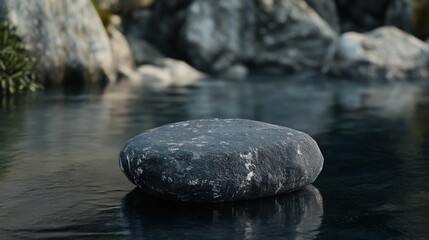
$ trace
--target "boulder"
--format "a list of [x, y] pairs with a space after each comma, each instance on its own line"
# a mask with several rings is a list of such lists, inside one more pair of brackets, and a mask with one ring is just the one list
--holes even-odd
[[54, 84], [59, 84], [64, 82], [75, 84], [79, 81], [89, 83], [100, 82], [103, 78], [113, 82], [116, 78], [116, 71], [114, 64], [113, 56], [108, 37], [101, 21], [90, 1], [84, 0], [67, 1], [47, 0], [30, 1], [24, 0], [2, 0], [0, 4], [0, 18], [5, 18], [17, 27], [17, 33], [23, 40], [29, 50], [41, 60], [38, 69], [41, 80]]
[[[225, 71], [229, 71], [232, 66], [246, 65], [254, 69], [274, 69], [283, 73], [319, 68], [326, 49], [337, 36], [336, 32], [303, 0], [259, 0], [255, 1], [239, 0], [221, 0], [217, 1], [205, 0], [183, 0], [179, 1], [156, 1], [151, 8], [137, 11], [126, 18], [125, 30], [127, 38], [143, 39], [156, 47], [166, 56], [185, 60], [198, 69], [205, 72], [222, 75]], [[314, 4], [320, 13], [327, 17], [333, 10], [334, 4]], [[322, 10], [325, 6], [331, 7], [327, 10]], [[331, 14], [333, 19], [335, 14]]]
[[322, 0], [324, 1], [316, 0], [305, 0], [307, 4], [317, 12], [337, 33], [340, 32], [340, 25], [338, 12], [336, 4], [334, 0]]
[[141, 84], [145, 85], [149, 87], [161, 88], [170, 87], [182, 87], [187, 86], [192, 84], [198, 80], [204, 78], [205, 75], [192, 67], [184, 61], [173, 59], [168, 58], [164, 58], [157, 63], [159, 65], [143, 65], [137, 68], [136, 72], [133, 74], [129, 74], [131, 80], [135, 83]]
[[325, 63], [322, 71], [335, 76], [346, 77], [370, 79], [399, 79], [422, 78], [429, 78], [429, 48], [425, 43], [413, 36], [404, 32], [396, 27], [382, 27], [365, 34], [350, 32], [343, 34], [330, 48], [327, 53]]
[[324, 55], [328, 46], [336, 39], [337, 35], [333, 29], [312, 9], [307, 5], [305, 1], [287, 0], [276, 0], [267, 2], [263, 7], [259, 7], [257, 13], [257, 28], [253, 54], [246, 60], [254, 67], [273, 69], [277, 72], [276, 68], [284, 72], [300, 72], [306, 70], [317, 69], [321, 66]]
[[241, 200], [266, 197], [281, 194], [299, 189], [313, 182], [322, 170], [323, 162], [323, 157], [316, 143], [309, 135], [289, 128], [256, 121], [237, 119], [202, 119], [170, 124], [146, 131], [129, 140], [120, 151], [119, 160], [121, 169], [130, 181], [146, 192], [165, 199], [180, 201], [203, 202], [219, 202]]
[[218, 73], [225, 70], [239, 60], [241, 56], [242, 44], [245, 45], [248, 43], [247, 39], [243, 38], [246, 21], [246, 11], [254, 12], [248, 5], [254, 5], [241, 0], [222, 0], [216, 1], [202, 0], [200, 1], [193, 1], [187, 10], [186, 19], [182, 28], [180, 39], [182, 48], [186, 50], [185, 54], [190, 63], [197, 68], [207, 72]]
[[319, 67], [326, 48], [336, 37], [336, 33], [305, 1], [285, 0], [264, 1], [226, 0], [213, 1], [203, 0], [194, 1], [189, 5], [184, 23], [182, 27], [180, 37], [181, 49], [186, 49], [185, 58], [189, 60], [192, 65], [204, 71], [218, 73], [224, 71], [236, 63], [245, 62], [253, 67], [266, 68], [276, 68], [287, 72], [299, 71], [310, 68], [314, 69]]

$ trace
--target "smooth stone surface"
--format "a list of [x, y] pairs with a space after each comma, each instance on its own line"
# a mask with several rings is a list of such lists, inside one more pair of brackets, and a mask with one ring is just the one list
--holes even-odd
[[121, 170], [125, 173], [129, 180], [146, 192], [165, 199], [180, 201], [205, 202], [217, 202], [241, 200], [273, 196], [299, 189], [313, 182], [322, 170], [323, 164], [323, 157], [316, 143], [309, 135], [289, 128], [256, 121], [239, 119], [203, 119], [175, 123], [148, 130], [128, 141], [120, 152], [119, 158]]

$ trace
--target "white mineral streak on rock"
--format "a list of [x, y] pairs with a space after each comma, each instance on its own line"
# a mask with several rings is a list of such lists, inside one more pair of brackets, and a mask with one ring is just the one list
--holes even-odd
[[277, 193], [282, 189], [283, 185], [282, 181], [281, 183], [280, 181], [277, 189], [275, 192], [276, 193]]
[[197, 179], [193, 179], [195, 180], [190, 180], [188, 183], [188, 184], [193, 186], [198, 184], [199, 180]]
[[254, 175], [253, 171], [251, 171], [251, 173], [250, 171], [246, 177], [246, 180], [249, 181], [251, 180]]
[[126, 155], [126, 158], [128, 163], [128, 167], [130, 167], [130, 156], [128, 155]]
[[[301, 148], [300, 150], [300, 146], [298, 143], [297, 148], [297, 153], [298, 155], [302, 155]], [[308, 163], [307, 164], [308, 166]]]
[[167, 143], [168, 146], [181, 146], [185, 143]]
[[247, 154], [239, 154], [241, 158], [245, 159], [249, 161], [253, 160], [252, 159], [252, 153], [250, 152]]
[[253, 164], [249, 163], [245, 163], [245, 168], [246, 166], [247, 170], [250, 170], [250, 166]]

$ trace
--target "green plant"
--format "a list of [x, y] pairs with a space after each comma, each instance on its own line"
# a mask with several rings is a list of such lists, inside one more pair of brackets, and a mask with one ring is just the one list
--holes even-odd
[[15, 27], [7, 21], [0, 22], [0, 95], [13, 94], [17, 92], [30, 91], [34, 91], [41, 88], [41, 85], [37, 82], [35, 73], [36, 61], [25, 48], [20, 38], [17, 36]]

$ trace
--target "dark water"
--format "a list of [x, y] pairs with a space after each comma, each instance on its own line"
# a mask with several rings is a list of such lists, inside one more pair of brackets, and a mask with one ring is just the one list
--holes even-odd
[[[68, 93], [48, 92], [18, 100], [1, 102], [0, 113], [0, 239], [336, 239], [427, 239], [429, 235], [429, 86], [421, 83], [369, 84], [333, 82], [322, 80], [265, 79], [261, 78], [242, 82], [209, 81], [188, 89], [144, 90], [130, 87], [124, 84], [106, 89], [103, 93]], [[292, 127], [307, 132], [317, 140], [325, 157], [324, 170], [315, 183], [301, 191], [279, 197], [241, 202], [210, 205], [185, 204], [180, 205], [155, 199], [136, 190], [120, 172], [117, 161], [117, 152], [126, 140], [146, 129], [181, 120], [210, 117], [254, 119]]]

